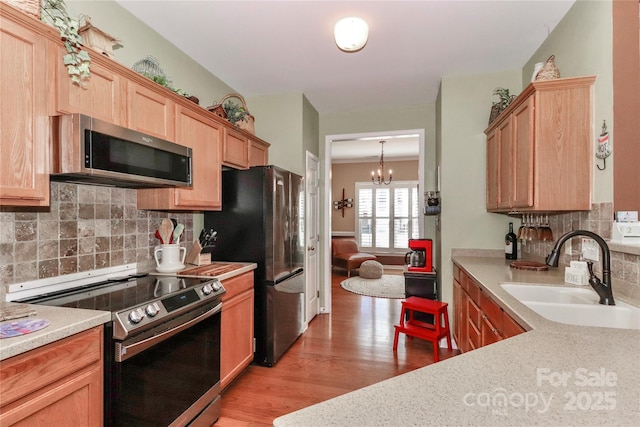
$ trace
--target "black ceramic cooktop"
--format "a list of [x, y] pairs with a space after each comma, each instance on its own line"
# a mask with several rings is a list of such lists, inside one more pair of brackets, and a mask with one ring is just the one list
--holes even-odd
[[26, 303], [99, 310], [115, 312], [146, 303], [176, 292], [202, 284], [212, 279], [174, 276], [134, 275], [128, 277], [112, 278], [107, 281], [68, 290], [26, 299], [19, 301]]

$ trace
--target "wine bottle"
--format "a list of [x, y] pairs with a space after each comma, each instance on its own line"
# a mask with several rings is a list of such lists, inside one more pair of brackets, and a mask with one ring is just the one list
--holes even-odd
[[509, 231], [505, 237], [505, 258], [508, 259], [513, 260], [517, 259], [517, 238], [513, 230], [513, 223], [509, 222]]

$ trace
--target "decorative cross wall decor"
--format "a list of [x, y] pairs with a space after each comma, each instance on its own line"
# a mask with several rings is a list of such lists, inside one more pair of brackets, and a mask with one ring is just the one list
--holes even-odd
[[345, 190], [343, 187], [342, 194], [342, 199], [337, 201], [333, 202], [334, 209], [338, 210], [342, 210], [342, 217], [344, 217], [344, 209], [353, 207], [353, 199], [351, 198], [345, 198]]

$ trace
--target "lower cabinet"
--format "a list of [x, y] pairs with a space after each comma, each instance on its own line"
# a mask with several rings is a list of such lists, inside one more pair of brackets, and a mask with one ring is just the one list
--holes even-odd
[[103, 327], [99, 326], [72, 336], [0, 362], [0, 425], [5, 426], [17, 425], [22, 426], [46, 425], [55, 426], [101, 426], [103, 422]]
[[480, 288], [477, 283], [462, 270], [454, 264], [454, 282], [453, 286], [454, 308], [454, 337], [461, 351], [465, 352], [497, 342], [503, 339], [517, 335], [526, 331], [519, 324], [484, 292]]
[[223, 389], [227, 386], [252, 362], [254, 354], [254, 276], [252, 271], [221, 282], [227, 291], [223, 298], [223, 305], [221, 319], [221, 385]]

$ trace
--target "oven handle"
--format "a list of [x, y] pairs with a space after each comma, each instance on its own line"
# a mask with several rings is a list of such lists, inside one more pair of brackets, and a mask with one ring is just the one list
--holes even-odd
[[146, 350], [155, 345], [160, 343], [190, 327], [212, 316], [221, 311], [222, 303], [220, 303], [210, 310], [205, 312], [197, 317], [179, 325], [178, 326], [138, 342], [127, 345], [123, 343], [116, 343], [115, 362], [122, 362]]

